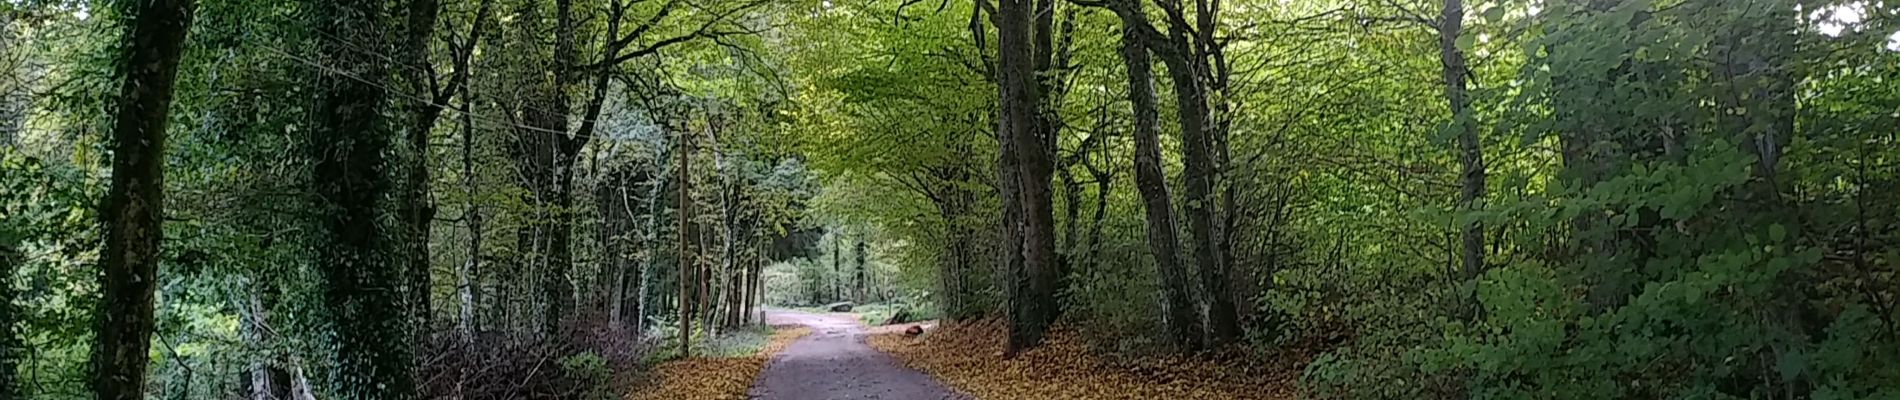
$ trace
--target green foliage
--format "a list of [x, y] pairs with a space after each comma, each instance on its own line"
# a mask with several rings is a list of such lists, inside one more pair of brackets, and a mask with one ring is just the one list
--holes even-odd
[[571, 381], [575, 382], [581, 387], [577, 392], [577, 399], [588, 400], [607, 400], [619, 398], [611, 384], [614, 372], [607, 364], [606, 360], [598, 354], [591, 352], [584, 352], [564, 357], [558, 361], [561, 368]]
[[[1435, 1], [1229, 0], [1213, 21], [1230, 90], [1207, 94], [1223, 132], [1220, 199], [1183, 199], [1184, 151], [1172, 86], [1159, 78], [1162, 168], [1177, 207], [1217, 206], [1231, 239], [1227, 288], [1194, 288], [1234, 292], [1253, 347], [1291, 347], [1320, 353], [1301, 380], [1316, 398], [1900, 398], [1900, 302], [1900, 168], [1895, 6], [1881, 3], [1768, 0], [1468, 1], [1464, 31], [1448, 44], [1470, 57], [1471, 118], [1454, 121], [1446, 105]], [[427, 170], [435, 213], [427, 288], [402, 295], [437, 305], [412, 326], [440, 341], [462, 317], [461, 278], [468, 278], [475, 326], [487, 335], [532, 337], [550, 300], [539, 288], [574, 288], [580, 315], [604, 314], [614, 299], [638, 298], [643, 336], [622, 348], [558, 355], [562, 374], [599, 399], [624, 350], [664, 361], [688, 338], [705, 354], [741, 354], [762, 344], [765, 335], [750, 328], [679, 331], [680, 240], [694, 243], [700, 265], [738, 265], [763, 257], [764, 303], [794, 307], [860, 299], [867, 323], [907, 308], [919, 318], [993, 316], [1007, 303], [998, 271], [1003, 203], [998, 194], [994, 31], [976, 3], [898, 1], [568, 2], [577, 64], [591, 64], [608, 48], [609, 15], [624, 3], [630, 49], [685, 38], [610, 67], [583, 65], [569, 82], [554, 82], [557, 8], [542, 0], [444, 1], [422, 64], [393, 66], [386, 117], [406, 126], [416, 98], [446, 106], [422, 153], [394, 148], [389, 177]], [[338, 339], [325, 322], [324, 288], [312, 263], [315, 192], [309, 181], [310, 103], [319, 72], [338, 67], [312, 50], [342, 40], [311, 25], [313, 2], [201, 2], [177, 89], [166, 169], [167, 213], [154, 342], [153, 397], [210, 398], [238, 394], [252, 365], [301, 369], [321, 382]], [[0, 247], [18, 252], [1, 281], [21, 314], [10, 324], [28, 351], [19, 368], [30, 398], [83, 398], [94, 306], [106, 159], [101, 133], [116, 91], [119, 3], [0, 0], [0, 142]], [[1055, 212], [1066, 275], [1065, 314], [1099, 350], [1137, 353], [1161, 348], [1160, 286], [1137, 188], [1120, 20], [1106, 9], [1056, 1], [1068, 64], [1049, 73], [1068, 90], [1045, 105], [1058, 123]], [[527, 119], [541, 110], [566, 117], [561, 125], [598, 124], [577, 153], [561, 200], [532, 185], [533, 146], [549, 135]], [[1455, 127], [1479, 132], [1489, 184], [1476, 208], [1461, 207]], [[467, 92], [438, 96], [395, 76], [432, 68], [441, 89], [458, 54], [472, 54]], [[1474, 281], [1458, 272], [1458, 228], [1482, 223], [1488, 271]], [[545, 227], [571, 221], [573, 265], [551, 265]], [[699, 238], [680, 237], [680, 184], [689, 182]], [[597, 72], [606, 79], [599, 118], [582, 120]], [[677, 171], [679, 139], [690, 132], [698, 145], [689, 171]], [[638, 271], [639, 292], [615, 294], [614, 274]], [[865, 242], [865, 299], [857, 295], [857, 241]], [[733, 289], [732, 270], [715, 269], [713, 291]], [[1166, 30], [1158, 2], [1137, 2]], [[568, 110], [543, 110], [556, 93], [569, 98]], [[473, 50], [464, 42], [477, 26], [485, 32]], [[393, 56], [341, 42], [346, 52]]]
[[19, 370], [3, 372], [45, 377], [46, 385], [23, 385], [27, 396], [59, 396], [84, 393], [85, 370], [99, 288], [92, 264], [98, 257], [99, 226], [94, 223], [96, 216], [95, 199], [102, 185], [67, 164], [51, 163], [7, 149], [0, 149], [0, 236], [0, 240], [20, 252], [19, 263], [8, 267], [10, 274], [0, 281], [14, 294], [18, 320], [6, 322], [25, 345]]

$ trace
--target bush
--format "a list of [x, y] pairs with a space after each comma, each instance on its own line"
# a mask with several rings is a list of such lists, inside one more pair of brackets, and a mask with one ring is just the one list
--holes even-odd
[[562, 370], [569, 380], [575, 384], [574, 392], [578, 394], [577, 399], [598, 400], [609, 400], [614, 398], [614, 390], [609, 384], [614, 374], [612, 369], [608, 367], [606, 360], [599, 355], [592, 352], [584, 352], [568, 356], [559, 360]]
[[1840, 279], [1810, 240], [1796, 237], [1784, 214], [1736, 212], [1753, 206], [1736, 194], [1748, 189], [1751, 159], [1718, 142], [1695, 151], [1687, 163], [1660, 163], [1636, 167], [1574, 196], [1573, 200], [1547, 207], [1525, 207], [1547, 227], [1563, 226], [1578, 218], [1602, 218], [1606, 223], [1576, 234], [1589, 249], [1550, 266], [1528, 259], [1490, 270], [1476, 287], [1484, 316], [1473, 323], [1439, 319], [1433, 337], [1410, 347], [1368, 342], [1323, 357], [1308, 368], [1302, 384], [1320, 398], [1600, 399], [1605, 398], [1896, 398], [1900, 393], [1900, 345], [1890, 319], [1867, 305], [1868, 298], [1819, 283]]

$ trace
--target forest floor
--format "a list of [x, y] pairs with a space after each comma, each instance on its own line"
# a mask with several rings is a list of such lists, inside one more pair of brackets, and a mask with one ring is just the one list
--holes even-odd
[[888, 355], [872, 348], [866, 342], [867, 332], [856, 314], [821, 314], [776, 310], [767, 312], [767, 322], [773, 326], [800, 325], [808, 327], [813, 333], [792, 343], [774, 358], [759, 377], [749, 394], [754, 399], [813, 400], [873, 399], [909, 400], [969, 399], [938, 382], [928, 375], [906, 367]]
[[962, 324], [947, 324], [915, 338], [902, 334], [904, 326], [881, 327], [868, 340], [873, 347], [898, 357], [906, 365], [929, 373], [957, 390], [982, 399], [1117, 399], [1140, 400], [1165, 399], [1246, 399], [1278, 400], [1296, 398], [1297, 362], [1262, 364], [1259, 357], [1243, 355], [1184, 357], [1138, 357], [1128, 360], [1113, 360], [1092, 352], [1076, 331], [1059, 328], [1051, 334], [1044, 345], [1005, 360], [1002, 356], [1006, 328], [996, 320]]
[[774, 330], [762, 347], [737, 354], [708, 354], [695, 357], [670, 361], [658, 365], [644, 378], [650, 380], [634, 385], [639, 389], [624, 398], [629, 400], [732, 399], [737, 400], [749, 398], [747, 393], [755, 379], [774, 356], [799, 339], [811, 333], [813, 329], [800, 326], [776, 326]]

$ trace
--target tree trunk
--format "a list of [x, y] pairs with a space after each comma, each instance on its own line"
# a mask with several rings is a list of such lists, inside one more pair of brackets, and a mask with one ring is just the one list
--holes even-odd
[[274, 302], [274, 297], [263, 279], [252, 278], [245, 288], [246, 294], [243, 303], [238, 305], [240, 310], [241, 334], [247, 348], [254, 349], [266, 349], [253, 358], [245, 373], [250, 398], [256, 400], [266, 400], [287, 399], [290, 394], [289, 374], [280, 363], [280, 355], [277, 351], [269, 350], [270, 343], [276, 340], [273, 334], [274, 330], [268, 325], [270, 304]]
[[[569, 277], [572, 267], [572, 183], [578, 154], [592, 137], [591, 131], [605, 85], [604, 79], [595, 79], [595, 99], [587, 104], [589, 114], [576, 132], [570, 132], [567, 112], [572, 104], [566, 88], [578, 82], [575, 39], [578, 29], [571, 0], [557, 0], [551, 64], [546, 65], [548, 80], [530, 85], [532, 105], [523, 110], [525, 124], [516, 129], [518, 144], [516, 157], [523, 165], [524, 184], [529, 189], [530, 201], [541, 215], [530, 225], [545, 238], [540, 291], [547, 305], [540, 322], [540, 333], [555, 338], [576, 303], [572, 282]], [[522, 7], [518, 21], [527, 21], [524, 31], [533, 32], [532, 24], [538, 17], [533, 6]], [[610, 21], [610, 31], [617, 31], [619, 19], [617, 14]], [[609, 46], [610, 56], [616, 48]]]
[[1220, 243], [1224, 241], [1218, 227], [1220, 219], [1214, 190], [1219, 172], [1214, 164], [1212, 144], [1207, 127], [1208, 117], [1204, 86], [1199, 82], [1194, 62], [1188, 58], [1194, 53], [1184, 27], [1171, 23], [1165, 48], [1157, 48], [1156, 54], [1166, 65], [1175, 91], [1176, 101], [1183, 139], [1186, 214], [1194, 239], [1195, 260], [1208, 306], [1208, 333], [1210, 345], [1221, 346], [1232, 342], [1240, 337], [1236, 308], [1226, 284], [1226, 264]]
[[16, 326], [21, 316], [20, 311], [15, 305], [15, 301], [18, 296], [12, 285], [13, 277], [17, 274], [24, 259], [19, 248], [20, 238], [6, 227], [0, 227], [0, 398], [9, 399], [22, 398], [23, 384], [16, 372], [25, 351], [24, 346], [17, 332], [20, 327]]
[[[602, 302], [600, 306], [605, 308], [610, 329], [617, 331], [623, 328], [623, 311], [620, 299], [625, 287], [625, 270], [622, 259], [623, 253], [619, 236], [625, 234], [621, 221], [621, 210], [624, 206], [625, 199], [620, 197], [621, 192], [620, 187], [626, 183], [619, 171], [606, 171], [596, 168], [596, 187], [594, 192], [596, 213], [600, 221], [596, 230], [596, 240], [599, 245], [597, 263], [600, 274], [606, 276], [606, 287], [600, 290]], [[610, 165], [607, 169], [616, 169]]]
[[407, 168], [407, 190], [404, 194], [402, 215], [407, 226], [407, 278], [410, 312], [415, 322], [415, 339], [418, 344], [425, 343], [432, 328], [431, 276], [430, 237], [435, 208], [431, 198], [430, 149], [430, 134], [443, 108], [435, 101], [437, 96], [431, 83], [434, 78], [429, 62], [429, 43], [433, 36], [440, 4], [435, 0], [410, 0], [407, 6], [407, 30], [402, 52], [405, 68], [400, 68], [412, 89], [412, 93], [426, 93], [421, 99], [411, 98], [411, 117], [406, 134], [410, 164]]
[[461, 90], [464, 107], [462, 118], [462, 175], [465, 195], [469, 200], [464, 215], [470, 237], [468, 244], [468, 259], [457, 269], [458, 319], [458, 329], [463, 345], [473, 344], [478, 328], [476, 313], [478, 306], [476, 286], [479, 282], [478, 275], [481, 270], [484, 221], [482, 213], [481, 201], [475, 199], [475, 194], [480, 191], [475, 174], [474, 159], [476, 144], [475, 130], [472, 118], [472, 106], [475, 102], [468, 89], [464, 86]]
[[[1098, 169], [1090, 166], [1091, 176], [1095, 179], [1096, 193], [1096, 204], [1088, 234], [1086, 264], [1090, 269], [1101, 263], [1103, 246], [1103, 237], [1106, 220], [1108, 215], [1109, 197], [1112, 190], [1113, 172], [1105, 169]], [[1105, 143], [1102, 148], [1105, 153], [1108, 147]], [[1084, 159], [1085, 167], [1089, 161]], [[1154, 98], [1150, 93], [1150, 99]]]
[[1201, 349], [1202, 328], [1194, 305], [1187, 266], [1180, 258], [1177, 225], [1166, 179], [1160, 147], [1157, 105], [1153, 87], [1152, 66], [1141, 28], [1150, 24], [1136, 0], [1118, 0], [1111, 5], [1124, 24], [1121, 55], [1128, 77], [1129, 96], [1135, 120], [1135, 164], [1137, 185], [1145, 207], [1149, 248], [1155, 259], [1164, 299], [1164, 314], [1170, 338], [1177, 351], [1195, 351]]
[[124, 76], [113, 128], [112, 178], [101, 218], [105, 220], [106, 241], [103, 257], [102, 301], [94, 350], [93, 384], [98, 399], [143, 399], [146, 394], [146, 373], [149, 366], [149, 347], [154, 326], [153, 312], [162, 234], [165, 147], [167, 123], [179, 61], [193, 15], [192, 0], [153, 0], [138, 3], [122, 41], [126, 44], [119, 71]]
[[[1211, 323], [1216, 330], [1217, 339], [1224, 335], [1229, 341], [1237, 340], [1244, 334], [1240, 323], [1245, 304], [1238, 301], [1240, 279], [1250, 275], [1236, 270], [1238, 264], [1234, 254], [1234, 232], [1238, 211], [1235, 207], [1235, 198], [1241, 187], [1242, 181], [1230, 178], [1235, 167], [1232, 163], [1229, 139], [1233, 117], [1232, 104], [1238, 98], [1232, 93], [1231, 70], [1225, 57], [1225, 43], [1217, 36], [1222, 0], [1196, 0], [1197, 44], [1195, 54], [1196, 70], [1206, 88], [1201, 93], [1205, 103], [1207, 139], [1211, 159], [1212, 187], [1217, 193], [1209, 193], [1209, 206], [1215, 209], [1213, 226], [1214, 250], [1218, 260], [1219, 283], [1216, 302], [1210, 309]], [[1228, 305], [1226, 312], [1217, 311], [1223, 303]]]
[[[660, 232], [665, 195], [671, 172], [662, 167], [654, 175], [656, 180], [645, 198], [647, 202], [647, 227], [641, 234], [642, 262], [638, 267], [641, 271], [638, 285], [636, 289], [635, 303], [631, 313], [635, 319], [634, 332], [637, 338], [644, 331], [645, 315], [659, 312], [658, 308], [667, 302], [650, 301], [651, 295], [665, 293], [657, 291], [656, 279], [661, 271], [657, 269]], [[656, 164], [663, 166], [671, 164], [662, 161]], [[656, 159], [666, 160], [665, 153]]]
[[[614, 301], [621, 327], [637, 333], [642, 318], [639, 293], [643, 293], [642, 287], [644, 276], [644, 264], [633, 259], [633, 255], [644, 252], [644, 240], [636, 240], [632, 236], [642, 234], [635, 229], [633, 219], [635, 215], [632, 208], [635, 201], [629, 190], [629, 186], [624, 185], [619, 188], [619, 193], [622, 217], [620, 237], [616, 240], [633, 247], [623, 251], [616, 268], [620, 269], [621, 284], [619, 290], [610, 301]], [[642, 181], [650, 180], [650, 175], [642, 175]]]
[[[1063, 215], [1057, 262], [1058, 267], [1056, 288], [1067, 288], [1069, 275], [1075, 270], [1075, 264], [1082, 261], [1078, 254], [1081, 244], [1080, 230], [1081, 200], [1082, 185], [1076, 179], [1072, 169], [1074, 163], [1064, 159], [1060, 165], [1055, 166], [1054, 171], [1062, 185], [1063, 207]], [[1078, 147], [1077, 152], [1087, 151], [1086, 147]], [[1083, 145], [1087, 146], [1089, 142], [1085, 140]]]
[[762, 272], [767, 262], [767, 240], [761, 239], [761, 243], [755, 247], [756, 251], [749, 277], [747, 294], [748, 292], [745, 320], [747, 324], [758, 323], [763, 324], [760, 310], [762, 306]]
[[676, 180], [678, 189], [677, 215], [678, 221], [678, 278], [679, 292], [678, 296], [679, 330], [682, 358], [691, 358], [693, 307], [690, 301], [693, 297], [694, 266], [697, 262], [693, 252], [692, 242], [696, 239], [692, 229], [692, 216], [693, 200], [691, 196], [690, 167], [690, 155], [694, 152], [691, 131], [683, 129], [679, 131], [678, 164]]
[[13, 52], [17, 45], [17, 39], [12, 36], [12, 25], [16, 17], [13, 12], [0, 12], [0, 76], [10, 77], [5, 81], [0, 81], [0, 150], [14, 148], [18, 136], [23, 130], [27, 113], [28, 91], [25, 84], [17, 78], [26, 74], [20, 66], [9, 61], [15, 57]]
[[387, 255], [393, 243], [390, 234], [378, 220], [391, 187], [386, 158], [392, 139], [379, 112], [385, 103], [382, 79], [389, 68], [384, 58], [357, 49], [385, 49], [384, 21], [380, 2], [356, 0], [321, 3], [318, 26], [339, 35], [339, 40], [322, 42], [320, 57], [339, 68], [322, 73], [311, 155], [316, 159], [313, 182], [322, 211], [317, 252], [320, 272], [323, 278], [325, 298], [336, 334], [332, 389], [341, 399], [412, 399], [416, 394], [409, 340], [390, 340], [405, 337], [408, 319], [399, 287], [403, 278], [403, 265]]
[[[716, 277], [713, 270], [713, 264], [709, 262], [701, 262], [696, 264], [695, 279], [696, 295], [695, 302], [696, 306], [695, 315], [701, 319], [697, 323], [701, 326], [701, 330], [707, 331], [707, 337], [712, 337], [717, 335], [716, 327], [712, 325], [717, 305], [713, 284]], [[704, 249], [712, 247], [711, 227], [700, 225], [695, 227], [698, 239], [697, 248]]]
[[447, 93], [459, 94], [462, 103], [461, 122], [462, 182], [468, 202], [464, 217], [470, 236], [467, 261], [458, 266], [456, 273], [458, 305], [457, 330], [464, 345], [472, 344], [479, 329], [476, 313], [478, 308], [477, 287], [482, 258], [483, 224], [481, 201], [475, 199], [475, 194], [479, 192], [474, 165], [474, 156], [476, 145], [473, 111], [476, 102], [466, 82], [470, 61], [482, 37], [482, 28], [489, 15], [493, 0], [483, 0], [471, 25], [468, 37], [456, 56], [455, 77], [461, 84], [454, 84]]
[[[1482, 209], [1486, 182], [1486, 173], [1478, 129], [1470, 108], [1465, 78], [1469, 73], [1463, 51], [1457, 47], [1457, 41], [1462, 32], [1464, 9], [1461, 0], [1444, 0], [1439, 27], [1439, 43], [1446, 98], [1453, 118], [1452, 125], [1457, 131], [1461, 170], [1459, 208], [1467, 214]], [[1474, 221], [1460, 227], [1461, 243], [1462, 279], [1475, 281], [1485, 270], [1484, 252], [1484, 228], [1482, 223]], [[1481, 315], [1482, 309], [1473, 290], [1467, 299], [1466, 309], [1467, 317], [1475, 320]]]
[[833, 273], [828, 280], [830, 292], [830, 296], [829, 300], [834, 302], [842, 299], [842, 256], [843, 252], [842, 247], [843, 235], [842, 230], [834, 232], [832, 238], [832, 259]]
[[[616, 286], [607, 301], [611, 302], [612, 320], [617, 329], [632, 329], [637, 331], [641, 317], [637, 294], [641, 293], [644, 263], [634, 260], [634, 254], [644, 253], [645, 243], [644, 236], [636, 240], [635, 235], [641, 235], [635, 226], [634, 204], [639, 198], [632, 195], [631, 187], [653, 180], [647, 171], [632, 171], [630, 166], [623, 166], [619, 180], [612, 188], [613, 209], [607, 211], [616, 217], [612, 225], [616, 231], [612, 238], [617, 249], [614, 263], [610, 265], [617, 280]], [[632, 327], [627, 326], [630, 319]]]
[[995, 23], [998, 28], [1000, 102], [1002, 106], [1001, 131], [1011, 147], [1004, 154], [1015, 159], [1014, 165], [1003, 169], [1017, 173], [1011, 178], [1016, 181], [1017, 197], [1005, 200], [1017, 203], [1020, 210], [1021, 265], [1011, 271], [1011, 309], [1006, 354], [1012, 355], [1041, 343], [1057, 309], [1054, 290], [1056, 268], [1051, 183], [1053, 164], [1045, 140], [1039, 136], [1038, 107], [1041, 103], [1035, 71], [1035, 38], [1029, 25], [1034, 11], [1028, 0], [1002, 0]]
[[854, 282], [856, 286], [856, 292], [857, 302], [862, 303], [866, 302], [866, 281], [867, 276], [866, 257], [866, 249], [867, 245], [861, 232], [856, 243], [856, 259], [857, 267]]
[[[737, 263], [741, 226], [739, 213], [741, 205], [739, 195], [741, 178], [734, 172], [735, 164], [726, 160], [724, 151], [711, 151], [714, 162], [714, 170], [719, 178], [718, 196], [720, 211], [720, 275], [727, 279], [726, 285], [719, 287], [722, 297], [712, 305], [725, 310], [708, 316], [708, 321], [717, 321], [719, 326], [726, 327], [731, 326], [733, 292], [734, 274]], [[719, 121], [716, 119], [711, 123], [709, 141], [717, 145], [721, 134]]]

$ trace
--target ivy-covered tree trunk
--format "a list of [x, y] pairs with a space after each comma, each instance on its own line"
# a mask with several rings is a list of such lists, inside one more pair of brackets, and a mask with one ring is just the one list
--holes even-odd
[[1014, 173], [1005, 177], [1015, 181], [1015, 196], [1004, 201], [1016, 204], [1020, 212], [1014, 224], [1020, 230], [1021, 256], [1020, 266], [1010, 269], [1010, 297], [1009, 334], [1005, 353], [1012, 355], [1041, 343], [1057, 311], [1056, 287], [1055, 232], [1051, 194], [1052, 156], [1039, 132], [1037, 108], [1041, 103], [1035, 71], [1035, 38], [1031, 25], [1032, 15], [1038, 11], [1029, 0], [1001, 0], [994, 23], [998, 29], [999, 52], [1000, 126], [1003, 139], [1009, 144], [1005, 153], [1014, 163], [1006, 161], [1004, 171]]
[[132, 4], [123, 38], [125, 53], [120, 56], [119, 73], [123, 78], [112, 130], [112, 177], [101, 216], [105, 223], [105, 242], [102, 257], [101, 307], [97, 315], [98, 330], [93, 346], [93, 388], [98, 399], [144, 399], [151, 337], [155, 323], [153, 316], [162, 231], [165, 152], [169, 111], [183, 46], [193, 18], [194, 3], [190, 0], [153, 0]]
[[391, 253], [397, 242], [380, 219], [391, 191], [388, 156], [393, 134], [382, 117], [387, 93], [382, 83], [389, 67], [387, 59], [358, 49], [388, 49], [383, 2], [364, 0], [343, 0], [319, 3], [315, 28], [336, 34], [336, 40], [321, 41], [319, 60], [336, 68], [323, 70], [319, 78], [318, 104], [314, 114], [315, 123], [309, 147], [315, 160], [313, 184], [320, 209], [315, 254], [334, 336], [334, 366], [330, 369], [331, 392], [340, 399], [412, 399], [416, 397], [410, 343], [407, 339], [409, 318], [401, 290], [406, 264]]
[[1150, 26], [1137, 0], [1116, 0], [1110, 5], [1124, 23], [1120, 53], [1128, 78], [1128, 97], [1133, 108], [1136, 182], [1145, 208], [1147, 239], [1150, 251], [1155, 259], [1163, 296], [1163, 315], [1171, 343], [1179, 351], [1195, 351], [1201, 348], [1204, 334], [1193, 299], [1188, 268], [1180, 257], [1178, 227], [1162, 163], [1163, 159], [1160, 147], [1157, 101], [1153, 85], [1152, 64], [1142, 28]]

